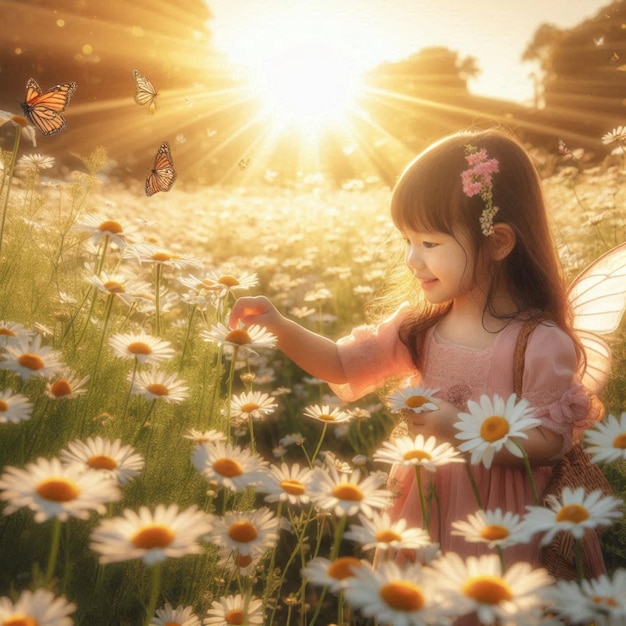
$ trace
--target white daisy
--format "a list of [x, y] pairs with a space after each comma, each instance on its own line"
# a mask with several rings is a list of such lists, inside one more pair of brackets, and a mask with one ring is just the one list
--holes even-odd
[[600, 626], [619, 626], [626, 623], [626, 569], [618, 569], [611, 576], [603, 575], [595, 579], [585, 579], [580, 582], [574, 581], [559, 581], [550, 591], [549, 596], [551, 601], [550, 608], [561, 618], [572, 624], [590, 624], [594, 623]]
[[106, 472], [116, 480], [121, 485], [125, 484], [140, 473], [144, 466], [144, 458], [131, 445], [122, 445], [120, 438], [112, 441], [96, 436], [95, 438], [89, 437], [84, 442], [79, 440], [68, 443], [67, 448], [60, 452], [60, 457], [64, 464], [76, 464], [85, 468]]
[[465, 561], [455, 553], [450, 552], [433, 562], [427, 567], [440, 575], [437, 579], [437, 599], [452, 615], [459, 616], [476, 613], [478, 620], [481, 624], [509, 623], [512, 618], [515, 623], [523, 624], [524, 617], [542, 609], [546, 601], [546, 591], [553, 581], [547, 571], [541, 568], [533, 569], [529, 563], [518, 562], [503, 573], [498, 555], [486, 555], [479, 557], [468, 557]]
[[80, 379], [67, 371], [61, 373], [46, 383], [46, 395], [53, 400], [67, 400], [76, 398], [87, 393], [88, 389], [86, 385], [89, 380], [89, 375]]
[[431, 544], [430, 536], [424, 529], [416, 527], [408, 528], [406, 519], [402, 518], [392, 522], [389, 513], [385, 512], [374, 512], [371, 519], [361, 513], [358, 517], [361, 525], [351, 524], [349, 530], [344, 533], [345, 538], [360, 544], [362, 550], [366, 551], [375, 548], [382, 551], [393, 550], [416, 550]]
[[607, 145], [611, 143], [616, 142], [622, 143], [626, 142], [626, 126], [618, 126], [602, 136], [601, 140], [603, 144]]
[[298, 445], [302, 445], [306, 440], [304, 436], [300, 433], [291, 433], [279, 439], [280, 445], [287, 447], [294, 444]]
[[75, 623], [69, 615], [75, 612], [76, 605], [67, 601], [63, 596], [57, 597], [47, 589], [39, 588], [34, 591], [26, 590], [22, 592], [17, 600], [13, 603], [9, 597], [0, 597], [0, 624], [7, 626], [71, 626]]
[[390, 408], [391, 412], [409, 411], [413, 413], [419, 413], [425, 411], [433, 411], [438, 410], [438, 406], [433, 402], [433, 398], [440, 389], [424, 389], [419, 386], [411, 386], [400, 389], [388, 396], [388, 400], [390, 404]]
[[14, 345], [19, 342], [20, 338], [23, 337], [27, 338], [33, 335], [34, 331], [25, 328], [21, 323], [9, 321], [0, 320], [0, 349], [8, 345]]
[[353, 418], [351, 414], [336, 407], [332, 409], [327, 405], [313, 405], [305, 408], [303, 414], [307, 417], [326, 423], [339, 423], [347, 421]]
[[185, 381], [181, 379], [175, 374], [170, 374], [158, 369], [154, 365], [151, 369], [128, 374], [128, 381], [132, 383], [131, 393], [144, 396], [149, 400], [161, 400], [167, 403], [172, 404], [180, 403], [187, 399], [189, 395], [189, 388]]
[[257, 354], [256, 350], [263, 348], [275, 348], [277, 340], [276, 336], [271, 333], [259, 325], [252, 325], [246, 329], [240, 328], [230, 329], [220, 322], [208, 330], [204, 330], [199, 334], [205, 341], [216, 343], [225, 347], [231, 352], [236, 348], [242, 356], [249, 354]]
[[244, 392], [231, 398], [231, 417], [248, 419], [249, 418], [258, 419], [272, 414], [278, 406], [275, 400], [267, 394], [256, 391]]
[[49, 379], [64, 368], [61, 361], [59, 352], [41, 344], [42, 339], [39, 334], [33, 337], [23, 336], [14, 345], [6, 345], [4, 359], [0, 364], [0, 369], [12, 370], [24, 380], [28, 380], [32, 375]]
[[10, 514], [26, 506], [35, 512], [34, 520], [39, 523], [55, 517], [64, 522], [70, 517], [87, 519], [92, 511], [102, 514], [106, 512], [105, 504], [119, 500], [121, 496], [118, 485], [110, 476], [94, 470], [87, 470], [74, 466], [63, 466], [58, 458], [49, 459], [39, 458], [22, 469], [8, 466], [0, 478], [0, 499], [7, 501], [4, 513]]
[[506, 402], [497, 393], [492, 399], [485, 395], [481, 396], [479, 403], [469, 400], [468, 405], [469, 413], [459, 413], [460, 422], [453, 424], [460, 431], [455, 438], [466, 441], [458, 446], [459, 450], [463, 452], [471, 451], [471, 464], [482, 462], [488, 470], [491, 466], [494, 455], [504, 447], [515, 456], [521, 457], [524, 455], [514, 440], [528, 437], [525, 431], [541, 424], [540, 420], [532, 417], [533, 409], [526, 400], [517, 401], [516, 395], [512, 394]]
[[212, 529], [210, 517], [194, 505], [181, 512], [176, 504], [167, 506], [158, 504], [153, 514], [146, 506], [140, 507], [138, 513], [126, 508], [121, 516], [102, 520], [91, 534], [91, 548], [100, 555], [99, 559], [102, 564], [141, 558], [144, 564], [150, 566], [169, 558], [179, 558], [189, 554], [200, 554], [203, 548], [198, 544]]
[[234, 293], [257, 286], [259, 281], [256, 273], [244, 271], [240, 273], [226, 267], [219, 270], [210, 270], [204, 276], [200, 278], [190, 275], [186, 278], [179, 279], [181, 283], [195, 290], [200, 293], [207, 292], [213, 292], [219, 297], [224, 297], [229, 293]]
[[322, 557], [316, 557], [310, 560], [301, 572], [303, 577], [307, 578], [311, 584], [323, 587], [327, 587], [331, 592], [336, 593], [346, 588], [349, 579], [355, 575], [355, 571], [360, 568], [369, 565], [366, 561], [352, 556], [343, 556], [332, 560]]
[[315, 479], [312, 485], [311, 498], [314, 504], [321, 509], [331, 511], [337, 516], [352, 515], [362, 512], [370, 518], [374, 510], [387, 508], [391, 502], [391, 492], [385, 489], [378, 488], [385, 482], [385, 477], [379, 473], [366, 476], [361, 482], [361, 470], [357, 468], [350, 474], [340, 472], [332, 465], [327, 465], [324, 469], [316, 468], [315, 473]]
[[229, 547], [220, 546], [218, 549], [218, 557], [217, 568], [225, 571], [237, 576], [249, 576], [257, 571], [257, 567], [265, 553], [265, 549], [254, 550], [245, 555], [240, 554], [237, 550], [233, 550]]
[[222, 518], [214, 518], [214, 528], [211, 539], [226, 550], [237, 551], [241, 556], [254, 555], [276, 546], [278, 540], [280, 523], [276, 515], [265, 506], [251, 511], [240, 512], [234, 511], [226, 512]]
[[194, 268], [198, 268], [202, 266], [200, 260], [190, 254], [179, 254], [150, 243], [143, 242], [128, 247], [124, 252], [123, 258], [130, 259], [137, 259], [141, 264], [145, 263], [164, 266], [179, 270]]
[[130, 279], [126, 276], [121, 274], [111, 275], [103, 271], [98, 275], [90, 275], [85, 278], [87, 282], [96, 288], [99, 292], [119, 298], [123, 302], [128, 305], [132, 304], [132, 299], [127, 292], [131, 290], [126, 287]]
[[527, 505], [527, 513], [524, 520], [529, 533], [545, 532], [542, 542], [543, 546], [548, 544], [556, 534], [562, 531], [570, 532], [575, 539], [581, 539], [587, 530], [601, 526], [609, 526], [613, 520], [622, 517], [620, 509], [623, 505], [622, 501], [612, 496], [603, 496], [600, 489], [586, 495], [584, 488], [580, 487], [574, 490], [564, 487], [560, 499], [553, 495], [549, 495], [546, 500], [547, 506], [545, 507]]
[[589, 445], [584, 450], [592, 456], [592, 462], [597, 463], [605, 462], [610, 463], [620, 459], [626, 459], [626, 412], [623, 411], [619, 419], [611, 414], [607, 416], [606, 420], [596, 423], [593, 428], [586, 431], [585, 436], [586, 441]]
[[227, 438], [223, 432], [212, 429], [208, 431], [200, 431], [190, 427], [182, 437], [193, 441], [197, 444], [202, 444], [208, 442], [220, 441], [225, 442]]
[[24, 138], [28, 139], [35, 148], [36, 146], [36, 134], [34, 126], [28, 124], [28, 120], [23, 116], [0, 110], [0, 127], [6, 123], [11, 122], [13, 126], [19, 129]]
[[140, 363], [154, 363], [170, 359], [174, 356], [175, 352], [169, 341], [163, 340], [148, 334], [143, 331], [136, 333], [114, 334], [109, 340], [109, 344], [116, 356], [121, 358], [134, 359]]
[[502, 548], [521, 543], [527, 543], [529, 539], [523, 521], [520, 516], [508, 511], [503, 513], [500, 508], [485, 511], [479, 510], [474, 514], [469, 514], [466, 521], [462, 520], [452, 522], [452, 535], [458, 535], [464, 537], [466, 541], [471, 542], [486, 543], [491, 550], [498, 546]]
[[237, 625], [258, 626], [264, 624], [264, 617], [263, 604], [262, 600], [237, 594], [237, 595], [226, 596], [220, 597], [218, 601], [213, 601], [210, 609], [207, 610], [207, 616], [203, 621], [204, 626], [233, 626]]
[[307, 504], [310, 500], [310, 489], [315, 475], [313, 470], [307, 467], [301, 468], [297, 463], [290, 466], [284, 463], [279, 466], [272, 465], [267, 473], [264, 483], [259, 489], [267, 494], [264, 499], [268, 502], [288, 502], [292, 505]]
[[267, 462], [257, 454], [233, 444], [221, 441], [207, 441], [197, 446], [192, 452], [192, 461], [195, 468], [209, 481], [214, 481], [224, 487], [236, 492], [258, 484], [263, 483], [265, 477]]
[[101, 214], [88, 214], [79, 218], [72, 227], [72, 230], [85, 233], [94, 244], [98, 245], [107, 240], [122, 250], [124, 250], [129, 240], [129, 237], [137, 228], [121, 220], [111, 219], [106, 217]]
[[354, 576], [347, 580], [345, 595], [347, 601], [367, 618], [375, 617], [380, 624], [392, 624], [396, 626], [422, 626], [445, 623], [445, 615], [440, 604], [436, 602], [435, 594], [430, 589], [431, 585], [422, 568], [416, 565], [400, 566], [394, 561], [383, 561], [376, 568], [364, 567], [354, 570]]
[[27, 173], [35, 173], [40, 170], [51, 169], [54, 165], [55, 161], [54, 157], [50, 157], [39, 153], [31, 153], [33, 154], [23, 155], [18, 160], [15, 169]]
[[431, 472], [435, 472], [437, 467], [453, 462], [464, 462], [464, 458], [460, 454], [450, 443], [444, 442], [438, 445], [434, 435], [426, 439], [420, 434], [412, 438], [407, 435], [383, 442], [382, 447], [374, 453], [373, 460], [378, 462], [411, 466], [420, 466]]
[[180, 606], [173, 608], [171, 604], [166, 602], [164, 607], [156, 610], [156, 615], [150, 620], [150, 626], [200, 626], [200, 620], [193, 612], [193, 606], [184, 607]]
[[12, 390], [0, 391], [0, 424], [5, 423], [16, 423], [28, 420], [31, 418], [33, 406], [27, 397], [19, 393], [13, 393]]

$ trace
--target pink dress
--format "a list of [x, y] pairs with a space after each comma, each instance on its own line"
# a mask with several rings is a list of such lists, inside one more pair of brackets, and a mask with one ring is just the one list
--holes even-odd
[[[349, 383], [331, 386], [343, 401], [352, 401], [376, 389], [387, 378], [393, 376], [412, 377], [411, 384], [440, 390], [437, 395], [465, 412], [467, 400], [478, 401], [481, 395], [499, 395], [505, 399], [514, 392], [513, 369], [515, 345], [522, 322], [512, 321], [498, 333], [492, 346], [485, 349], [475, 349], [450, 343], [442, 338], [435, 327], [428, 330], [424, 342], [424, 368], [421, 372], [416, 369], [404, 344], [399, 340], [398, 331], [406, 307], [402, 307], [396, 314], [376, 327], [364, 326], [354, 329], [351, 335], [338, 341], [340, 358]], [[588, 394], [575, 378], [576, 358], [574, 347], [568, 335], [553, 324], [545, 323], [538, 326], [530, 336], [525, 355], [523, 395], [535, 409], [535, 417], [541, 419], [544, 426], [562, 435], [564, 454], [590, 424], [587, 415], [590, 400]], [[438, 468], [434, 474], [423, 472], [424, 482], [433, 478], [440, 507], [432, 507], [431, 534], [444, 552], [453, 551], [464, 557], [491, 553], [486, 544], [466, 542], [464, 537], [450, 534], [452, 521], [464, 520], [478, 508], [464, 464], [453, 463]], [[488, 470], [479, 464], [470, 466], [484, 507], [524, 514], [526, 505], [534, 504], [530, 482], [523, 467], [495, 464]], [[391, 513], [395, 519], [403, 517], [412, 525], [421, 526], [421, 512], [414, 468], [393, 466], [389, 483], [397, 493]], [[507, 567], [518, 561], [527, 561], [538, 567], [541, 563], [539, 542], [541, 537], [535, 536], [532, 543], [509, 547], [503, 552]], [[532, 468], [538, 492], [542, 493], [551, 475], [551, 466]], [[594, 571], [585, 573], [589, 576], [597, 576], [606, 570], [597, 540], [592, 561]]]

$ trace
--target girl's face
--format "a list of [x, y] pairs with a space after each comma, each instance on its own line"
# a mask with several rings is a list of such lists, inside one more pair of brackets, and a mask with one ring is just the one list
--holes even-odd
[[451, 235], [439, 232], [428, 232], [405, 230], [403, 234], [407, 243], [407, 249], [405, 259], [407, 265], [420, 284], [426, 299], [432, 304], [440, 304], [461, 298], [470, 298], [478, 294], [478, 286], [475, 281], [473, 260], [460, 241]]

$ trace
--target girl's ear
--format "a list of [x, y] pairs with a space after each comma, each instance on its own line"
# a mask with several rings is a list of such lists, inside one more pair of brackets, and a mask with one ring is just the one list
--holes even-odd
[[516, 243], [516, 236], [510, 225], [503, 223], [497, 223], [493, 225], [494, 232], [489, 236], [490, 250], [491, 258], [496, 261], [500, 261], [507, 257], [514, 248]]

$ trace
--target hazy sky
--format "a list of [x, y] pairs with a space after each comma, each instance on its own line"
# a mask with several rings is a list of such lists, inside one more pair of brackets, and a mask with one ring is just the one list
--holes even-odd
[[472, 55], [477, 57], [482, 74], [470, 84], [470, 89], [477, 93], [511, 100], [530, 101], [532, 97], [532, 84], [528, 78], [533, 66], [520, 64], [520, 58], [537, 27], [543, 23], [550, 23], [564, 29], [574, 26], [610, 4], [608, 0], [306, 0], [208, 0], [215, 17], [211, 24], [217, 46], [243, 61], [264, 53], [263, 46], [278, 46], [282, 38], [299, 37], [321, 42], [333, 40], [341, 54], [352, 55], [354, 66], [363, 69], [373, 66], [384, 60], [399, 60], [427, 46], [442, 45], [458, 52], [461, 56]]

